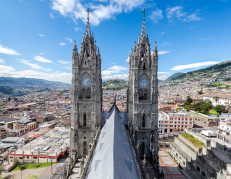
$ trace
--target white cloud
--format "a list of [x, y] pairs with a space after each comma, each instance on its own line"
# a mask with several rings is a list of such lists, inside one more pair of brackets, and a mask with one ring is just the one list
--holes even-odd
[[44, 53], [39, 53], [42, 55]]
[[1, 59], [0, 58], [0, 63], [5, 63], [5, 60]]
[[57, 61], [61, 64], [67, 64], [72, 63], [70, 61], [60, 60]]
[[204, 41], [204, 39], [199, 40], [202, 41]]
[[189, 15], [185, 17], [184, 21], [190, 22], [191, 21], [199, 21], [202, 19], [199, 17], [198, 16], [195, 12], [194, 14]]
[[182, 70], [192, 68], [198, 68], [202, 66], [206, 66], [213, 65], [219, 63], [218, 61], [209, 61], [205, 62], [193, 63], [192, 64], [182, 65], [175, 66], [170, 70]]
[[39, 36], [44, 37], [44, 35], [42, 34], [38, 34]]
[[169, 21], [170, 22], [171, 22], [176, 18], [177, 20], [181, 20], [189, 22], [192, 21], [199, 21], [202, 19], [196, 14], [198, 13], [189, 14], [188, 16], [188, 13], [183, 11], [183, 7], [181, 6], [174, 6], [176, 7], [168, 8], [166, 10], [166, 15]]
[[162, 44], [160, 45], [163, 46], [170, 45], [170, 43], [166, 42], [165, 42]]
[[67, 66], [62, 68], [65, 69], [72, 70], [72, 67], [71, 66]]
[[162, 35], [166, 33], [165, 32], [162, 32], [158, 35]]
[[102, 73], [102, 75], [109, 75], [117, 73], [121, 73], [121, 71], [124, 71], [129, 70], [125, 67], [121, 66], [113, 66], [107, 69], [108, 70], [103, 70]]
[[10, 48], [4, 46], [0, 44], [0, 53], [2, 53], [12, 55], [20, 55], [18, 52]]
[[21, 59], [17, 59], [21, 61], [20, 62], [29, 66], [33, 69], [43, 69], [40, 65], [31, 63], [27, 60]]
[[193, 29], [194, 27], [193, 26], [188, 29]]
[[76, 27], [74, 27], [74, 30], [77, 31], [81, 31], [83, 29]]
[[161, 50], [163, 51], [158, 51], [158, 55], [159, 55], [165, 54], [170, 52], [172, 51]]
[[91, 24], [96, 26], [100, 24], [101, 21], [108, 19], [114, 18], [114, 15], [124, 12], [128, 12], [144, 4], [145, 0], [114, 0], [108, 1], [104, 0], [100, 0], [94, 3], [94, 6], [90, 1], [88, 4], [79, 0], [51, 0], [52, 2], [51, 9], [58, 12], [63, 16], [72, 18], [74, 21], [78, 20], [82, 20], [85, 24], [87, 20], [87, 12], [85, 11], [88, 6], [92, 11], [90, 14], [90, 20]]
[[41, 65], [31, 63], [27, 60], [21, 59], [17, 59], [21, 61], [20, 62], [29, 66], [33, 69], [39, 69], [47, 71], [51, 71], [51, 69], [45, 69], [40, 66]]
[[149, 16], [151, 20], [155, 23], [156, 23], [160, 20], [163, 19], [162, 10], [161, 10], [157, 8], [156, 10], [152, 12], [150, 16]]
[[167, 79], [170, 75], [170, 73], [168, 72], [158, 72], [158, 78], [159, 80], [163, 80]]
[[71, 44], [72, 40], [72, 39], [68, 37], [65, 38], [70, 41]]
[[126, 62], [129, 62], [129, 55], [128, 58], [127, 57]]
[[3, 73], [12, 72], [16, 70], [12, 67], [3, 65], [0, 65], [0, 73]]
[[33, 58], [37, 61], [45, 63], [53, 63], [53, 62], [49, 60], [44, 58], [45, 57], [40, 56], [36, 56]]
[[118, 75], [106, 76], [102, 76], [102, 80], [106, 80], [115, 79], [119, 79], [128, 80], [128, 75], [126, 74], [122, 74], [124, 75]]
[[52, 18], [54, 18], [54, 17], [53, 13], [51, 13], [48, 15]]
[[59, 43], [59, 45], [63, 46], [67, 44], [65, 43]]

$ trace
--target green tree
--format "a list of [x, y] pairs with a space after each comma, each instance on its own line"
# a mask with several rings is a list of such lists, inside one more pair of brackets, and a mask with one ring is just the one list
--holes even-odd
[[216, 104], [219, 100], [219, 97], [218, 96], [214, 96], [213, 98], [216, 102]]
[[201, 89], [202, 90], [198, 91], [198, 94], [202, 95], [203, 94], [203, 90]]
[[191, 105], [192, 101], [193, 101], [191, 97], [189, 96], [188, 96], [184, 104], [185, 105]]
[[3, 170], [4, 172], [4, 167], [2, 166], [0, 166], [0, 175], [1, 177]]
[[16, 157], [14, 160], [14, 163], [13, 163], [15, 167], [19, 165], [20, 163], [18, 159]]
[[214, 111], [215, 109], [219, 114], [224, 113], [228, 112], [227, 111], [224, 105], [218, 105], [214, 107]]

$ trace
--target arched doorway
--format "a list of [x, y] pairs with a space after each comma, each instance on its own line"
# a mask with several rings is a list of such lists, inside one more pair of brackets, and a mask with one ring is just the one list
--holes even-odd
[[145, 153], [145, 144], [146, 143], [142, 142], [141, 147], [141, 155], [142, 159]]

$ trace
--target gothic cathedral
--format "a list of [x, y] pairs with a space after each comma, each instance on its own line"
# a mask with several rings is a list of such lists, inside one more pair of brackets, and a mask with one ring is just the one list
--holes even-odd
[[94, 37], [90, 30], [89, 15], [85, 32], [81, 46], [80, 55], [75, 43], [72, 56], [72, 84], [71, 113], [71, 143], [70, 152], [74, 160], [79, 157], [86, 156], [88, 152], [89, 145], [92, 141], [94, 137], [96, 127], [101, 125], [102, 98], [102, 91], [101, 68], [101, 58], [100, 54], [99, 49], [97, 51], [96, 41], [94, 41]]
[[[144, 14], [141, 35], [139, 36], [137, 45], [135, 44], [133, 49], [129, 58], [129, 73], [127, 95], [127, 114], [123, 116], [124, 125], [127, 126], [133, 145], [136, 146], [139, 155], [135, 157], [143, 158], [148, 157], [152, 162], [155, 168], [159, 173], [158, 144], [158, 81], [157, 77], [158, 65], [158, 53], [156, 43], [153, 51], [151, 53], [148, 35], [146, 35], [145, 22], [145, 9]], [[88, 155], [96, 133], [98, 129], [103, 127], [110, 112], [102, 112], [102, 90], [101, 67], [101, 56], [99, 50], [96, 45], [96, 41], [94, 41], [94, 37], [90, 30], [89, 15], [89, 8], [88, 11], [88, 17], [85, 34], [82, 40], [80, 54], [75, 43], [72, 56], [72, 77], [71, 120], [71, 133], [70, 156], [70, 163], [75, 163], [78, 158], [84, 158]]]

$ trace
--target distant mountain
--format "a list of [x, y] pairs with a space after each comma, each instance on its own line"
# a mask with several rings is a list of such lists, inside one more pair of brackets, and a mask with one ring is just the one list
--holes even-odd
[[21, 78], [5, 77], [0, 77], [0, 84], [1, 86], [6, 85], [20, 85], [18, 84], [23, 85], [41, 85], [41, 87], [60, 86], [69, 86], [72, 84], [64, 83], [60, 82], [48, 81], [42, 79], [30, 78]]
[[175, 73], [171, 76], [166, 79], [166, 81], [173, 80], [177, 79], [178, 77], [184, 74], [185, 73], [180, 72], [176, 72], [178, 73]]
[[212, 75], [212, 73], [216, 72], [220, 72], [219, 77], [221, 77], [225, 74], [222, 73], [226, 71], [226, 70], [230, 70], [231, 72], [231, 60], [223, 62], [222, 62], [215, 65], [213, 65], [209, 67], [192, 71], [190, 72], [185, 73], [181, 73], [179, 72], [174, 74], [167, 79], [165, 80], [173, 80], [187, 78], [192, 78], [198, 76], [199, 74], [203, 74], [204, 77], [211, 77]]

